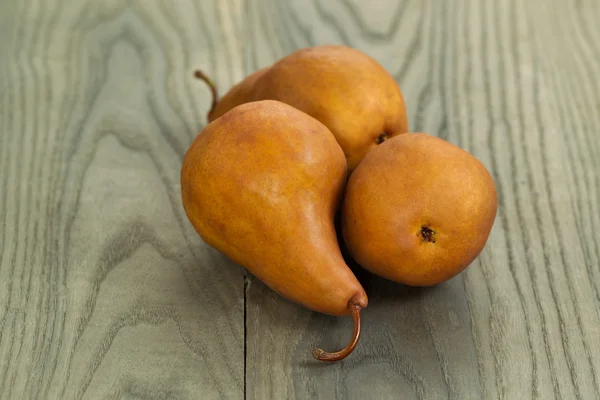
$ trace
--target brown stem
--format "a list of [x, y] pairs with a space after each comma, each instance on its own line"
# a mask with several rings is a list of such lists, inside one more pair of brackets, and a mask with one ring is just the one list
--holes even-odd
[[196, 70], [194, 74], [196, 78], [201, 80], [205, 82], [211, 91], [212, 95], [212, 105], [206, 117], [210, 120], [211, 115], [215, 109], [218, 102], [218, 91], [216, 86], [212, 80], [203, 72], [200, 70]]
[[319, 348], [314, 349], [312, 353], [314, 358], [321, 361], [327, 361], [332, 362], [341, 360], [347, 357], [353, 351], [357, 344], [359, 340], [361, 329], [360, 313], [361, 307], [358, 305], [353, 303], [349, 303], [349, 307], [351, 311], [354, 323], [354, 328], [352, 337], [350, 341], [347, 346], [343, 349], [337, 352], [332, 353], [326, 352]]

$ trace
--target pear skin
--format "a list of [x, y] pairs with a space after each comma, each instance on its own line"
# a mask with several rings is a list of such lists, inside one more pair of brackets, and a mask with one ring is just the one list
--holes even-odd
[[281, 296], [311, 310], [335, 316], [352, 315], [356, 324], [349, 346], [337, 353], [327, 353], [318, 349], [313, 354], [318, 360], [333, 361], [346, 357], [356, 345], [360, 331], [359, 311], [367, 306], [368, 300], [365, 291], [344, 261], [339, 248], [333, 221], [340, 202], [347, 174], [347, 165], [342, 151], [331, 132], [317, 120], [290, 106], [277, 101], [266, 100], [239, 105], [208, 124], [193, 141], [184, 158], [181, 170], [181, 189], [183, 206], [192, 225], [205, 242], [245, 268]]
[[312, 116], [329, 128], [344, 151], [350, 173], [355, 168], [366, 153], [385, 140], [408, 131], [407, 113], [403, 96], [395, 79], [373, 58], [354, 48], [338, 45], [322, 45], [297, 50], [276, 62], [271, 66], [257, 71], [236, 85], [219, 101], [215, 100], [215, 109], [208, 113], [214, 120], [234, 106], [248, 102], [270, 99], [286, 103]]
[[408, 133], [391, 139], [368, 154], [350, 177], [345, 192], [342, 213], [343, 238], [353, 258], [363, 267], [376, 274], [397, 282], [412, 286], [432, 286], [452, 278], [469, 266], [481, 252], [487, 241], [497, 213], [497, 194], [494, 181], [485, 166], [470, 153], [442, 139], [422, 133]]
[[212, 93], [212, 104], [210, 109], [207, 114], [207, 121], [211, 122], [235, 107], [242, 104], [246, 103], [252, 95], [254, 84], [259, 77], [268, 69], [265, 67], [249, 75], [243, 80], [232, 87], [223, 97], [219, 99], [218, 90], [213, 81], [203, 72], [198, 69], [195, 73], [196, 78], [204, 81], [209, 87]]

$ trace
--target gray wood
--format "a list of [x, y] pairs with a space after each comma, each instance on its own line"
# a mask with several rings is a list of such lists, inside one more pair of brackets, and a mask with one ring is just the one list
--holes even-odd
[[47, 0], [43, 1], [3, 1], [0, 5], [0, 399], [216, 398], [243, 399], [244, 328], [243, 270], [203, 244], [185, 218], [179, 195], [179, 167], [186, 148], [204, 124], [210, 98], [205, 86], [193, 78], [193, 70], [201, 66], [223, 87], [243, 78], [242, 1], [105, 1]]
[[[428, 398], [585, 399], [600, 398], [600, 240], [595, 232], [600, 224], [600, 80], [600, 3], [594, 0], [424, 1], [293, 0], [119, 1], [31, 0], [0, 3], [0, 399], [158, 398], [347, 399]], [[498, 218], [486, 249], [474, 264], [460, 276], [433, 289], [407, 288], [355, 269], [371, 300], [363, 314], [364, 334], [356, 351], [341, 363], [324, 365], [313, 360], [309, 351], [316, 346], [334, 350], [345, 345], [352, 328], [349, 319], [317, 315], [283, 299], [251, 276], [244, 287], [244, 270], [202, 243], [187, 221], [179, 200], [179, 164], [188, 145], [205, 123], [210, 97], [206, 88], [192, 77], [193, 68], [202, 67], [216, 80], [222, 92], [249, 73], [301, 47], [322, 43], [347, 43], [374, 56], [397, 77], [407, 100], [411, 129], [439, 135], [477, 155], [493, 173], [501, 196]]]
[[432, 289], [410, 289], [356, 270], [371, 300], [363, 315], [364, 329], [360, 345], [348, 359], [330, 366], [313, 361], [309, 351], [316, 346], [334, 350], [345, 345], [351, 330], [351, 321], [314, 314], [280, 298], [259, 281], [251, 279], [247, 291], [247, 394], [252, 399], [278, 398], [367, 399], [408, 398], [423, 399], [538, 398], [591, 399], [600, 397], [600, 241], [596, 233], [600, 220], [600, 132], [600, 81], [596, 78], [600, 72], [600, 3], [591, 0], [576, 2], [538, 0], [493, 2], [473, 0], [435, 2], [419, 0], [363, 2], [354, 0], [310, 1], [249, 0], [248, 31], [248, 73], [272, 62], [299, 47], [325, 43], [340, 43], [354, 46], [377, 58], [398, 80], [407, 100], [411, 130], [436, 134], [472, 152], [484, 162], [496, 179], [500, 197], [499, 214], [486, 249], [471, 267], [451, 281]]

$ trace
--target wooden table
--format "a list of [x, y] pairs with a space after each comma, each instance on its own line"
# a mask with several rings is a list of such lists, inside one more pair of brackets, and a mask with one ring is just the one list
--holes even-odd
[[[600, 3], [596, 0], [507, 0], [503, 1], [347, 0], [204, 0], [6, 1], [0, 5], [0, 398], [5, 399], [193, 399], [483, 399], [600, 399], [600, 33]], [[201, 241], [187, 221], [180, 202], [179, 170], [184, 151], [205, 124], [211, 94], [192, 74], [198, 66], [215, 78], [222, 93], [253, 71], [298, 48], [323, 43], [341, 43], [357, 47], [378, 59], [398, 79], [407, 101], [411, 130], [436, 134], [470, 151], [484, 162], [497, 181], [500, 203], [497, 220], [486, 248], [474, 264], [458, 277], [433, 289], [412, 289], [366, 274], [359, 275], [371, 299], [363, 315], [364, 332], [357, 350], [343, 362], [326, 365], [313, 360], [309, 351], [317, 345], [331, 350], [345, 345], [352, 327], [350, 319], [321, 316], [287, 302]]]

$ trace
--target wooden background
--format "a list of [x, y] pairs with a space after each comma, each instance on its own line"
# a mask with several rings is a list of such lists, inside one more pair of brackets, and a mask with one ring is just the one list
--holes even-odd
[[[600, 399], [600, 3], [596, 0], [445, 0], [289, 0], [103, 0], [7, 0], [0, 3], [0, 399], [243, 399], [530, 399]], [[467, 271], [435, 289], [410, 289], [359, 271], [371, 303], [363, 314], [364, 332], [356, 352], [336, 365], [314, 362], [309, 351], [316, 346], [333, 350], [346, 344], [352, 321], [310, 313], [282, 299], [200, 240], [185, 218], [179, 196], [179, 166], [188, 145], [205, 123], [210, 94], [191, 74], [199, 66], [215, 78], [222, 92], [251, 72], [301, 47], [323, 43], [345, 43], [373, 55], [398, 79], [408, 104], [411, 129], [441, 136], [480, 157], [496, 179], [500, 198], [498, 217], [486, 249]]]

